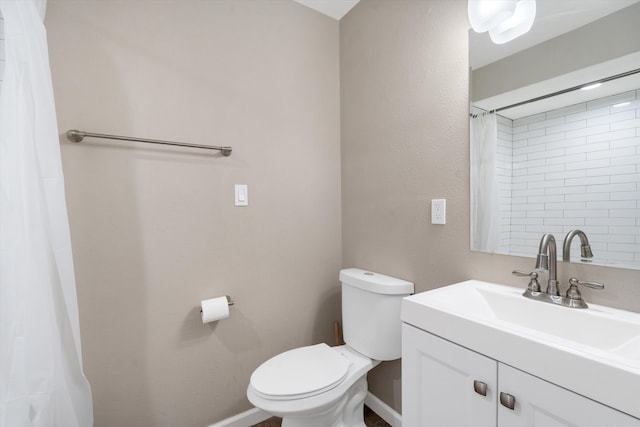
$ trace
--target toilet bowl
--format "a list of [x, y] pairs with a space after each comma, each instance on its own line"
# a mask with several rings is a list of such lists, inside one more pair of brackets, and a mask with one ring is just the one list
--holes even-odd
[[276, 356], [263, 364], [253, 373], [247, 393], [249, 400], [257, 407], [273, 415], [283, 418], [283, 427], [334, 427], [343, 426], [364, 427], [362, 412], [362, 407], [367, 390], [366, 373], [380, 363], [360, 354], [347, 346], [329, 347], [325, 343], [312, 346], [297, 348]]
[[342, 308], [345, 345], [336, 347], [320, 344], [293, 349], [277, 355], [263, 363], [253, 372], [247, 391], [248, 400], [259, 409], [283, 419], [282, 427], [365, 427], [363, 416], [364, 401], [367, 391], [366, 374], [382, 360], [394, 360], [401, 356], [401, 335], [400, 304], [403, 297], [413, 293], [413, 283], [359, 269], [352, 268], [340, 271], [340, 280], [342, 284]]

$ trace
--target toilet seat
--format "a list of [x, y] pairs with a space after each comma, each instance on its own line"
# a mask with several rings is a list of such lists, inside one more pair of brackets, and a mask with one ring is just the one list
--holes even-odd
[[250, 383], [257, 395], [265, 399], [274, 400], [286, 400], [301, 399], [323, 393], [339, 385], [347, 375], [350, 363], [346, 357], [323, 343], [294, 349], [280, 354], [268, 360], [255, 370], [250, 379]]

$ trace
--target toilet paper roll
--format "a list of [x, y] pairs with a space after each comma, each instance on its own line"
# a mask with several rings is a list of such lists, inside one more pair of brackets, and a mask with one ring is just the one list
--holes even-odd
[[228, 318], [229, 314], [229, 303], [226, 296], [221, 297], [213, 298], [201, 301], [201, 314], [203, 323], [207, 323], [224, 319]]

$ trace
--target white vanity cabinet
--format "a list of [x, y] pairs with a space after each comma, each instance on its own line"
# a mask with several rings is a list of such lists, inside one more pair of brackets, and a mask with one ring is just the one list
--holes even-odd
[[[403, 322], [402, 379], [402, 423], [403, 427], [521, 427], [559, 427], [563, 426], [582, 427], [640, 427], [640, 420], [473, 351]], [[513, 398], [513, 409], [508, 408], [511, 397]], [[576, 375], [589, 375], [589, 372], [576, 372]]]
[[[438, 427], [453, 426], [495, 427], [497, 423], [496, 403], [497, 363], [496, 361], [409, 325], [402, 324], [402, 427], [424, 427], [429, 426]], [[477, 393], [474, 389], [474, 381], [478, 381], [477, 387], [482, 388], [481, 382], [486, 385], [486, 396]]]

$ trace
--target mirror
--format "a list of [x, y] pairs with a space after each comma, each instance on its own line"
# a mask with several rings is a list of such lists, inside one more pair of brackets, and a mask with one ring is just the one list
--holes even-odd
[[[471, 198], [471, 250], [532, 257], [537, 254], [540, 239], [544, 233], [552, 233], [557, 241], [559, 258], [562, 253], [562, 241], [569, 231], [579, 229], [587, 233], [594, 258], [581, 260], [580, 243], [572, 242], [571, 260], [624, 268], [640, 269], [640, 24], [640, 0], [597, 1], [575, 0], [537, 0], [537, 15], [531, 32], [505, 45], [493, 45], [486, 34], [469, 33], [470, 60]], [[600, 86], [591, 90], [579, 89], [592, 82], [601, 82]]]

